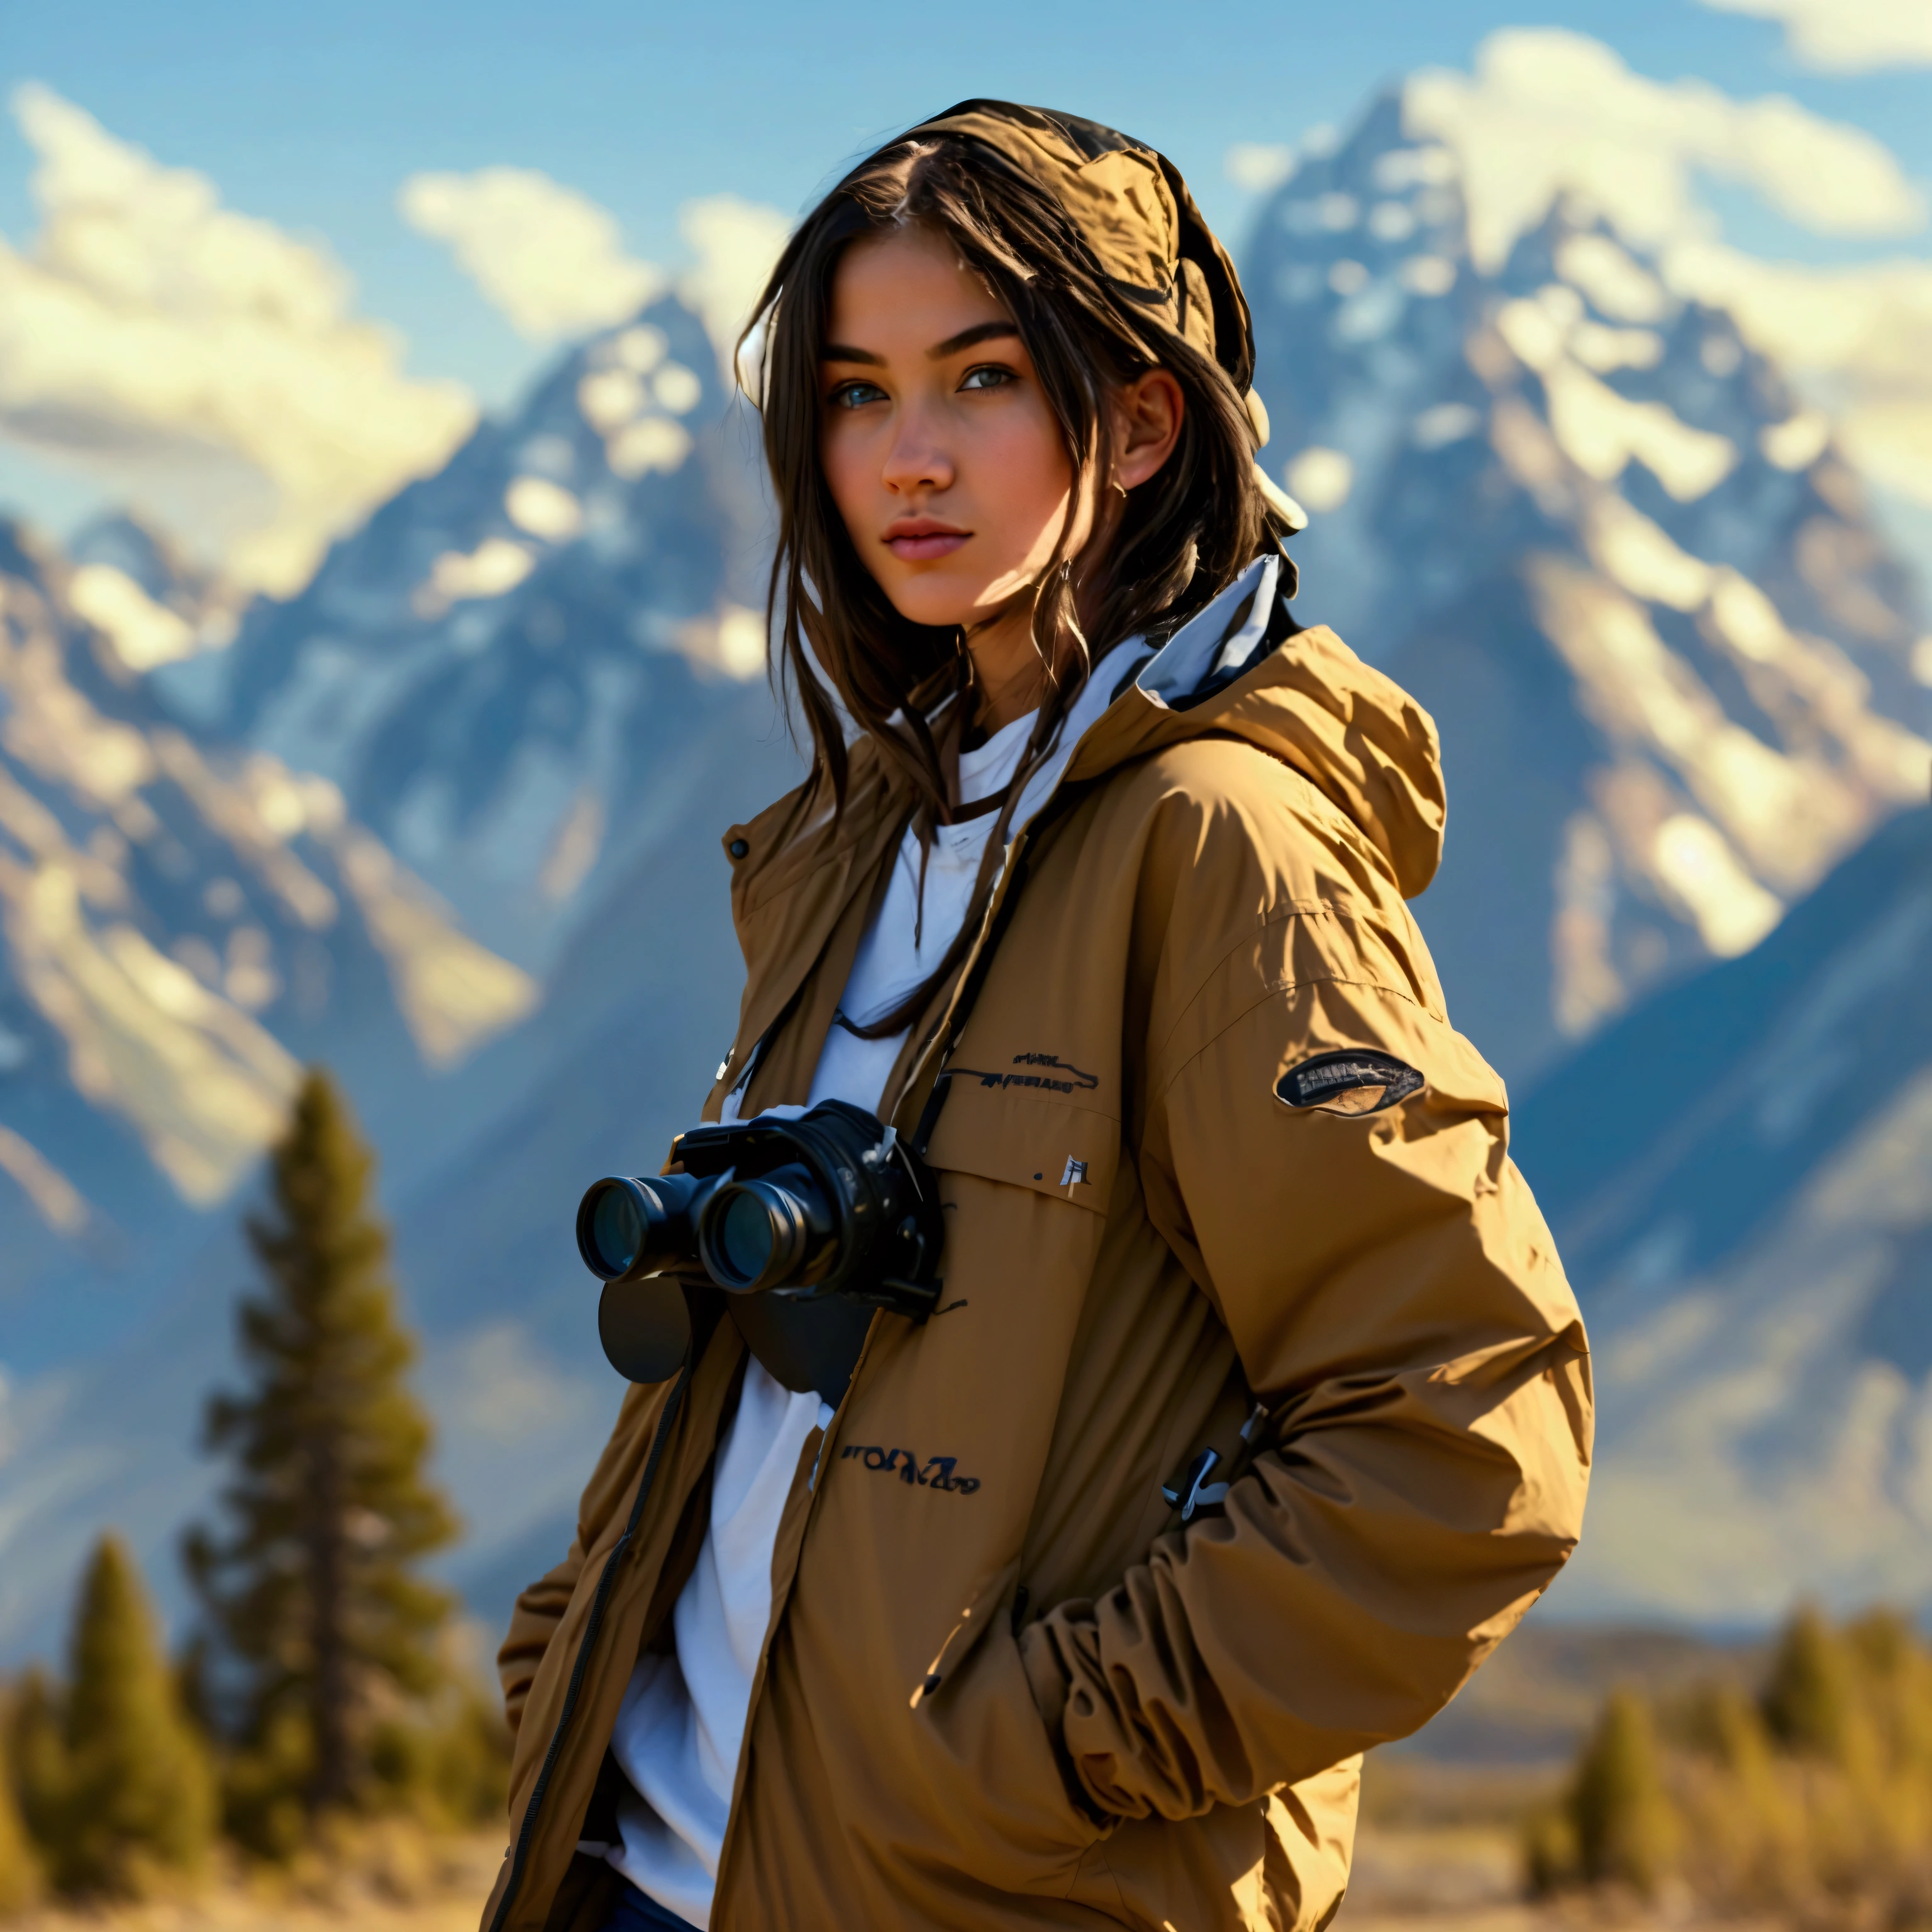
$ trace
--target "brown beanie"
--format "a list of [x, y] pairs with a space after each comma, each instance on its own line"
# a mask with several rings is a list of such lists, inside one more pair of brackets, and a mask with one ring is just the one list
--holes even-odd
[[[1222, 367], [1245, 402], [1257, 449], [1268, 440], [1267, 413], [1252, 386], [1255, 356], [1250, 310], [1233, 262], [1201, 214], [1179, 170], [1159, 152], [1112, 128], [1076, 116], [992, 99], [967, 100], [908, 130], [903, 140], [947, 134], [982, 142], [1054, 197], [1078, 230], [1118, 293]], [[1302, 527], [1305, 515], [1256, 465], [1265, 495], [1291, 530]]]

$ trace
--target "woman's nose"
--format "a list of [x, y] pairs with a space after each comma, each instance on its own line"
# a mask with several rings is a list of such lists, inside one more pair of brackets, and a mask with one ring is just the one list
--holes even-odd
[[915, 406], [903, 410], [898, 418], [884, 466], [882, 479], [888, 490], [902, 494], [949, 488], [955, 477], [953, 461], [928, 412]]

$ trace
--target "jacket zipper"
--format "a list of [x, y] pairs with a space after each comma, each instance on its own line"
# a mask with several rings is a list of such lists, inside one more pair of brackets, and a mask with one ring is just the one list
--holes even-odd
[[658, 1461], [693, 1372], [693, 1362], [687, 1358], [661, 1417], [627, 1524], [604, 1564], [575, 1658], [562, 1711], [526, 1808], [502, 1899], [491, 1924], [490, 1932], [503, 1932], [518, 1889], [544, 1796], [572, 1718], [617, 1570], [631, 1546], [652, 1487]]

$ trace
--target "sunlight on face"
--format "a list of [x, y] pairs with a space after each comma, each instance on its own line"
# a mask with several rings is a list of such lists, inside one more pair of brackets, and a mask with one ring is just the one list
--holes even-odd
[[[1073, 476], [1057, 422], [1010, 314], [943, 237], [914, 227], [850, 244], [836, 272], [821, 383], [820, 458], [828, 484], [858, 556], [902, 616], [924, 625], [970, 627], [988, 622], [1043, 574], [1067, 520]], [[1069, 550], [1077, 551], [1085, 532], [1077, 517]]]

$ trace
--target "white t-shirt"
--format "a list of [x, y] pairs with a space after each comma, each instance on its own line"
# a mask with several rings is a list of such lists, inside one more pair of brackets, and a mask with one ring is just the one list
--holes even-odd
[[[621, 1841], [605, 1856], [641, 1892], [698, 1927], [706, 1928], [755, 1672], [770, 1618], [772, 1561], [780, 1519], [807, 1444], [834, 1413], [816, 1394], [788, 1392], [754, 1359], [748, 1365], [739, 1407], [719, 1444], [709, 1527], [694, 1568], [673, 1611], [675, 1654], [647, 1654], [638, 1661], [621, 1705], [610, 1743], [631, 1786], [618, 1806]], [[998, 811], [934, 829], [920, 909], [920, 848], [908, 829], [879, 911], [862, 940], [842, 998], [839, 1012], [862, 1023], [887, 1011], [936, 968], [961, 928]], [[875, 1112], [906, 1035], [866, 1041], [835, 1022], [823, 1047], [807, 1104], [836, 1097]], [[969, 804], [1001, 791], [1018, 767], [1035, 720], [1029, 713], [960, 756], [960, 799]], [[1069, 750], [1078, 734], [1070, 716], [1060, 742]], [[1055, 778], [1064, 754], [1048, 760]]]

